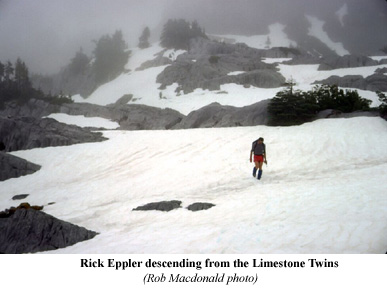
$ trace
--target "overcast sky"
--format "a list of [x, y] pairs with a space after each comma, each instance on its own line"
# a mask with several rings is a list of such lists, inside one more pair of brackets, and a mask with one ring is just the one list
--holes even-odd
[[122, 30], [125, 39], [130, 47], [136, 46], [138, 38], [146, 26], [153, 27], [158, 26], [162, 18], [164, 6], [161, 1], [154, 0], [40, 0], [0, 0], [0, 61], [4, 62], [9, 59], [13, 61], [18, 57], [24, 59], [31, 71], [40, 71], [46, 73], [56, 72], [59, 66], [66, 65], [82, 45], [85, 52], [89, 54], [95, 46], [92, 40], [98, 40], [102, 35], [112, 34], [118, 29]]
[[58, 72], [60, 68], [68, 64], [70, 60], [81, 46], [86, 54], [90, 55], [95, 46], [92, 40], [98, 40], [101, 36], [114, 33], [116, 29], [121, 29], [129, 48], [137, 46], [139, 37], [143, 29], [147, 26], [152, 30], [158, 27], [159, 33], [167, 18], [184, 18], [191, 21], [196, 19], [209, 33], [222, 31], [230, 33], [261, 34], [266, 32], [267, 26], [263, 25], [259, 26], [257, 22], [271, 24], [279, 19], [299, 18], [301, 13], [314, 14], [313, 10], [320, 13], [325, 10], [332, 14], [346, 2], [360, 2], [364, 1], [368, 3], [385, 2], [384, 0], [235, 0], [0, 0], [0, 61], [4, 62], [8, 60], [15, 61], [18, 56], [25, 61], [31, 72], [50, 73]]

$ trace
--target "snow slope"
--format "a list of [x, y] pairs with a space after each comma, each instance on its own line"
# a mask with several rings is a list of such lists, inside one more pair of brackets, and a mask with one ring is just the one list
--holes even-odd
[[336, 42], [332, 41], [328, 34], [324, 31], [323, 27], [325, 23], [325, 22], [315, 17], [308, 15], [306, 15], [306, 17], [309, 22], [311, 26], [308, 33], [311, 36], [318, 38], [323, 43], [327, 45], [331, 50], [335, 51], [338, 55], [343, 56], [349, 54], [351, 54], [346, 50], [341, 42]]
[[[379, 118], [360, 117], [349, 119], [328, 119], [291, 127], [250, 127], [164, 131], [105, 131], [104, 135], [110, 139], [106, 142], [20, 151], [13, 154], [43, 166], [36, 174], [0, 182], [0, 209], [17, 205], [21, 201], [12, 201], [12, 196], [19, 194], [30, 194], [25, 201], [35, 205], [46, 205], [44, 211], [56, 217], [101, 233], [93, 239], [52, 253], [223, 253], [385, 253], [387, 245], [387, 150], [387, 122]], [[265, 137], [269, 164], [265, 166], [262, 180], [258, 181], [251, 176], [252, 164], [248, 161], [251, 142], [260, 136]], [[131, 210], [146, 203], [165, 200], [181, 200], [183, 207], [169, 212], [148, 211], [147, 212]], [[217, 205], [206, 211], [192, 212], [184, 208], [195, 202], [209, 202]]]

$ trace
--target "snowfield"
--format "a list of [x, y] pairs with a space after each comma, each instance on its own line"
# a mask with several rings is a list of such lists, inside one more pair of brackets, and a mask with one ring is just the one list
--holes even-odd
[[[99, 118], [51, 114], [58, 121], [83, 127], [105, 128], [104, 135], [110, 140], [103, 142], [11, 152], [15, 155], [42, 166], [35, 174], [0, 182], [0, 208], [4, 209], [21, 203], [11, 199], [16, 194], [30, 194], [24, 201], [34, 205], [44, 205], [44, 211], [58, 218], [101, 233], [91, 240], [47, 253], [189, 254], [245, 254], [266, 253], [279, 254], [332, 253], [385, 253], [387, 249], [387, 122], [377, 117], [361, 117], [349, 119], [326, 119], [291, 127], [269, 127], [265, 126], [161, 131], [119, 131], [117, 123]], [[126, 68], [128, 72], [101, 86], [86, 101], [79, 96], [72, 96], [76, 102], [87, 102], [102, 105], [114, 103], [125, 95], [134, 94], [129, 104], [140, 104], [177, 110], [186, 115], [213, 102], [240, 107], [273, 97], [282, 88], [266, 89], [229, 84], [223, 85], [219, 91], [197, 90], [187, 95], [176, 95], [177, 83], [160, 91], [155, 79], [165, 66], [136, 71], [140, 65], [162, 51], [161, 46], [155, 45], [145, 50], [134, 49]], [[334, 75], [360, 74], [366, 76], [387, 65], [327, 71], [318, 71], [316, 65], [289, 66], [282, 63], [285, 59], [267, 59], [262, 61], [277, 64], [280, 73], [297, 83], [295, 89], [310, 90], [313, 82]], [[261, 136], [265, 138], [269, 162], [260, 181], [252, 177], [252, 165], [249, 161], [251, 143]], [[176, 200], [182, 201], [182, 208], [167, 212], [132, 210], [149, 202]], [[205, 211], [192, 212], [185, 208], [194, 202], [208, 202], [217, 205]], [[374, 92], [358, 90], [360, 95], [373, 101], [372, 106], [379, 106], [379, 100]], [[275, 32], [280, 35], [283, 27], [272, 26], [270, 40], [275, 43]], [[174, 60], [184, 51], [165, 51], [164, 55]]]
[[[105, 131], [104, 135], [110, 139], [105, 142], [19, 151], [12, 154], [42, 165], [42, 169], [34, 174], [1, 182], [0, 193], [1, 208], [19, 205], [20, 201], [11, 201], [15, 194], [30, 194], [25, 201], [35, 205], [45, 205], [44, 211], [56, 217], [101, 233], [94, 239], [48, 253], [106, 253], [135, 254], [178, 253], [182, 254], [255, 253], [385, 253], [387, 244], [387, 122], [377, 117], [359, 117], [350, 119], [328, 119], [291, 127], [270, 127], [262, 126], [233, 128], [162, 131]], [[268, 154], [268, 166], [264, 167], [262, 181], [252, 178], [252, 165], [249, 161], [250, 145], [259, 136], [265, 137]], [[182, 200], [182, 208], [168, 212], [148, 211], [131, 211], [136, 207], [152, 202], [169, 200]], [[205, 211], [191, 212], [185, 208], [195, 202], [209, 202], [217, 205]]]

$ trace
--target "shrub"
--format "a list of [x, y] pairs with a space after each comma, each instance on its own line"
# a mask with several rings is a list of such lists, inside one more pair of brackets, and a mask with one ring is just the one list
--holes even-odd
[[217, 64], [220, 58], [218, 57], [220, 56], [217, 56], [213, 55], [209, 57], [209, 62], [212, 64]]
[[369, 110], [371, 101], [360, 97], [357, 91], [348, 90], [344, 92], [335, 85], [331, 86], [323, 85], [314, 87], [314, 89], [306, 92], [298, 91], [293, 91], [294, 82], [290, 82], [287, 89], [279, 92], [276, 95], [270, 102], [268, 107], [269, 119], [269, 125], [281, 126], [296, 125], [312, 120], [318, 112], [327, 109], [332, 109], [347, 113], [362, 110]]

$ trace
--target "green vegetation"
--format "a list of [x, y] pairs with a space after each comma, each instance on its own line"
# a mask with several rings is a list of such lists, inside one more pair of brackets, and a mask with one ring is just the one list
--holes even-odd
[[217, 64], [220, 58], [219, 56], [213, 55], [209, 57], [209, 62], [212, 64]]
[[379, 91], [376, 92], [379, 98], [379, 100], [381, 103], [379, 106], [379, 110], [380, 114], [383, 118], [387, 120], [387, 96], [383, 93]]
[[204, 31], [199, 25], [196, 21], [192, 22], [191, 24], [183, 19], [175, 20], [170, 19], [164, 26], [162, 34], [160, 38], [161, 42], [161, 46], [171, 49], [183, 49], [187, 50], [189, 47], [189, 41], [194, 38], [198, 37], [202, 37], [207, 38], [207, 37]]
[[345, 90], [340, 89], [335, 85], [330, 86], [326, 85], [315, 86], [311, 91], [307, 91], [293, 90], [295, 83], [291, 81], [287, 84], [287, 88], [277, 93], [277, 95], [270, 102], [268, 108], [270, 119], [270, 125], [279, 126], [286, 126], [302, 124], [302, 123], [310, 121], [322, 110], [331, 109], [340, 111], [346, 113], [357, 111], [365, 111], [370, 109], [371, 101], [361, 97], [356, 90]]
[[127, 45], [123, 38], [122, 32], [118, 29], [112, 36], [108, 35], [102, 36], [96, 43], [96, 47], [94, 51], [95, 60], [93, 64], [93, 69], [95, 76], [95, 81], [100, 84], [110, 81], [116, 77], [123, 72], [126, 65], [129, 59], [130, 51], [127, 51]]
[[142, 49], [148, 48], [150, 45], [149, 43], [150, 31], [148, 27], [146, 27], [143, 31], [139, 39], [139, 42], [138, 47]]
[[70, 98], [62, 96], [61, 97], [46, 95], [40, 90], [38, 90], [32, 87], [29, 77], [29, 71], [25, 63], [20, 59], [19, 57], [14, 65], [9, 61], [4, 64], [0, 62], [0, 109], [4, 109], [7, 102], [15, 101], [17, 104], [21, 105], [28, 102], [31, 99], [43, 99], [51, 103], [60, 104], [72, 102]]

